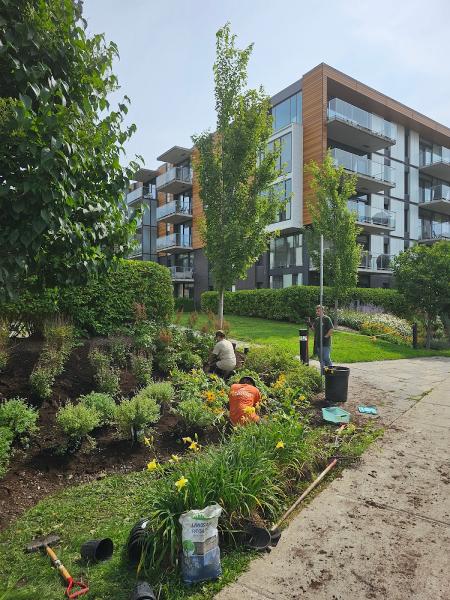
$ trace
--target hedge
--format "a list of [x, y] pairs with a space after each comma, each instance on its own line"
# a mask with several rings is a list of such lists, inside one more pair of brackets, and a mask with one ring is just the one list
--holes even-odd
[[[296, 322], [315, 314], [315, 307], [319, 301], [319, 286], [293, 286], [288, 288], [278, 289], [269, 289], [247, 290], [225, 293], [224, 304], [224, 313]], [[353, 288], [349, 293], [347, 302], [358, 301], [364, 304], [372, 304], [382, 308], [387, 312], [403, 317], [411, 316], [403, 296], [397, 290], [378, 288]], [[201, 300], [201, 307], [203, 311], [211, 311], [216, 312], [218, 307], [218, 292], [203, 292]], [[331, 288], [324, 287], [324, 306], [334, 306], [334, 296]]]
[[195, 307], [194, 299], [188, 298], [179, 297], [175, 298], [175, 310], [181, 310], [185, 311], [190, 312], [194, 311]]
[[166, 267], [153, 262], [122, 260], [116, 269], [90, 280], [87, 285], [60, 289], [35, 291], [31, 288], [23, 292], [20, 298], [13, 302], [0, 306], [0, 315], [12, 322], [20, 322], [33, 327], [49, 316], [56, 314], [62, 314], [70, 319], [77, 329], [93, 334], [105, 335], [133, 320], [133, 310], [135, 303], [145, 304], [148, 318], [160, 322], [168, 322], [172, 317], [174, 308], [173, 289], [170, 273]]

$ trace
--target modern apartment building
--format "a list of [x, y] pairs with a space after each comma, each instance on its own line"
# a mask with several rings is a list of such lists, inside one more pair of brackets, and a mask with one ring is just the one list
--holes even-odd
[[[291, 85], [272, 97], [273, 133], [269, 143], [281, 144], [280, 164], [284, 165], [284, 176], [277, 182], [289, 200], [269, 230], [279, 230], [280, 234], [250, 270], [247, 279], [236, 283], [236, 289], [275, 288], [317, 283], [317, 272], [310, 261], [301, 231], [311, 223], [307, 201], [311, 196], [310, 181], [304, 174], [304, 165], [313, 160], [321, 162], [329, 150], [336, 164], [357, 175], [357, 193], [349, 202], [349, 207], [356, 212], [361, 231], [359, 241], [363, 248], [358, 284], [367, 287], [390, 287], [392, 278], [392, 257], [415, 243], [431, 244], [440, 239], [450, 239], [450, 129], [415, 111], [325, 64], [320, 64]], [[213, 288], [199, 233], [198, 221], [202, 213], [199, 192], [191, 162], [193, 150], [175, 146], [157, 158], [164, 163], [155, 171], [141, 169], [135, 178], [157, 204], [155, 219], [157, 226], [156, 250], [159, 262], [171, 267], [175, 296], [200, 298], [201, 292]], [[142, 246], [142, 258], [147, 259]], [[134, 189], [129, 196], [139, 193]]]

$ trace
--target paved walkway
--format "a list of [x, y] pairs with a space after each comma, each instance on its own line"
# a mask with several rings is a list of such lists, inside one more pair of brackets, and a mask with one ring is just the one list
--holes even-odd
[[215, 597], [219, 600], [293, 600], [297, 599], [336, 600], [386, 599], [393, 600], [450, 600], [450, 359], [437, 357], [351, 365], [352, 390], [361, 397], [352, 400], [360, 403], [366, 400], [365, 388], [371, 398], [376, 397], [381, 417], [387, 427], [384, 437], [370, 448], [357, 468], [346, 470], [341, 478], [335, 480], [295, 517], [272, 552], [252, 562], [249, 571]]

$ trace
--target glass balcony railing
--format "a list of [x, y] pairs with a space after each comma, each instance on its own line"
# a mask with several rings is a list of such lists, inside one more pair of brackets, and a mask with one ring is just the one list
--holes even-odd
[[183, 167], [179, 166], [170, 168], [167, 172], [162, 174], [157, 177], [156, 182], [156, 186], [158, 189], [163, 188], [167, 186], [171, 183], [177, 181], [187, 184], [192, 184], [192, 180], [193, 172], [191, 167]]
[[426, 228], [421, 231], [419, 235], [419, 240], [424, 241], [450, 241], [450, 228], [447, 227], [447, 229], [433, 228]]
[[420, 187], [419, 203], [426, 203], [444, 200], [445, 201], [450, 202], [450, 186], [445, 184], [441, 184], [428, 188]]
[[169, 267], [169, 268], [171, 272], [172, 279], [193, 279], [193, 268], [191, 267], [173, 266]]
[[370, 225], [389, 228], [390, 229], [395, 229], [395, 213], [385, 209], [381, 209], [364, 204], [366, 203], [349, 200], [348, 205], [349, 210], [356, 213], [358, 223], [364, 223]]
[[338, 148], [333, 148], [331, 152], [332, 157], [336, 165], [341, 166], [341, 165], [346, 169], [360, 175], [372, 178], [379, 181], [395, 185], [394, 174], [394, 169], [386, 165], [346, 151]]
[[375, 134], [389, 139], [395, 142], [397, 134], [397, 130], [396, 125], [386, 120], [381, 117], [368, 112], [349, 103], [338, 98], [334, 98], [328, 102], [328, 118], [331, 119], [335, 118], [339, 120], [344, 121], [356, 127], [363, 128]]
[[373, 255], [368, 251], [362, 251], [361, 256], [360, 269], [374, 271], [392, 271], [392, 262], [393, 256], [386, 254]]
[[126, 198], [128, 205], [141, 199], [156, 199], [156, 193], [154, 187], [146, 186], [144, 185], [133, 190], [127, 194]]
[[157, 238], [157, 250], [160, 251], [171, 248], [191, 248], [191, 236], [187, 234], [174, 233], [166, 236], [160, 237]]
[[187, 216], [192, 216], [192, 206], [191, 202], [187, 201], [176, 200], [157, 207], [157, 220], [162, 219], [170, 215], [177, 214], [183, 214]]
[[432, 151], [430, 146], [429, 151], [423, 149], [420, 153], [420, 160], [419, 167], [426, 167], [435, 164], [442, 163], [450, 165], [450, 149], [442, 146], [443, 147], [435, 147]]

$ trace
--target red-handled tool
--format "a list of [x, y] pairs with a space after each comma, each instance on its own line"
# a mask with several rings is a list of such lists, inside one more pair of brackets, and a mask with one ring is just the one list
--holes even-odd
[[53, 565], [58, 571], [67, 584], [65, 595], [70, 599], [78, 598], [80, 596], [88, 593], [89, 588], [83, 581], [75, 581], [59, 559], [54, 551], [50, 546], [60, 541], [59, 536], [53, 535], [48, 536], [35, 540], [25, 547], [25, 551], [28, 553], [44, 549], [51, 560]]

